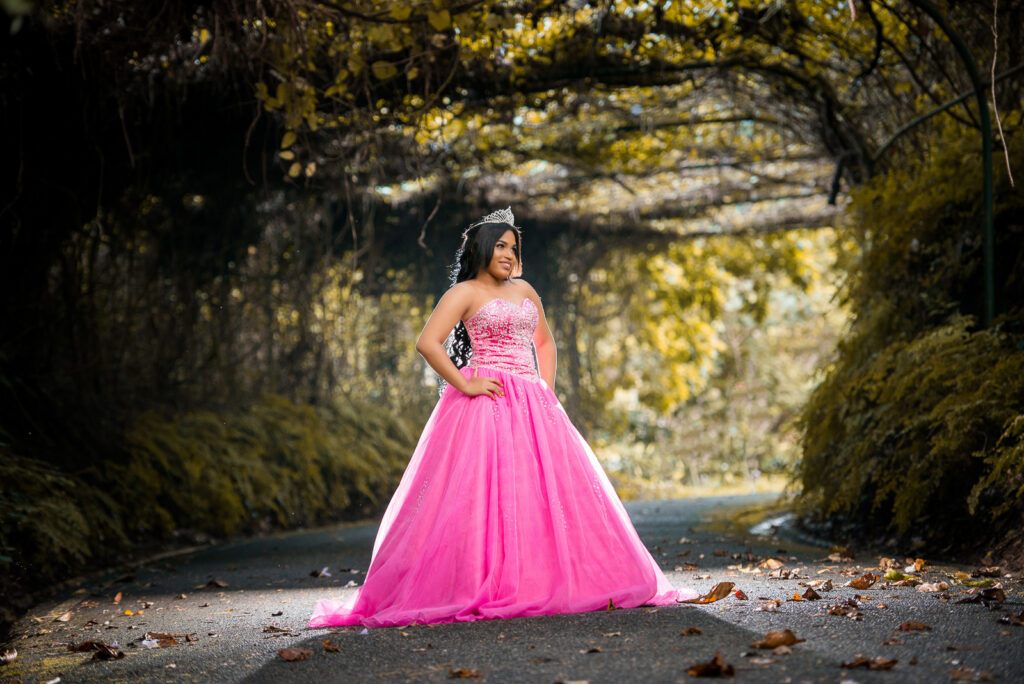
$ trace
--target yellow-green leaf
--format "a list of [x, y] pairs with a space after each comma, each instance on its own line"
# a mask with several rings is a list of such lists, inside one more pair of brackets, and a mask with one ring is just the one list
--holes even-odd
[[283, 149], [289, 147], [295, 143], [297, 138], [296, 134], [292, 131], [287, 131], [284, 135], [282, 139], [280, 147]]
[[397, 74], [397, 68], [389, 62], [385, 61], [377, 61], [372, 64], [371, 67], [373, 74], [377, 79], [384, 80], [392, 77]]
[[294, 160], [295, 156], [294, 152], [290, 150], [284, 150], [278, 153], [280, 157], [285, 160]]
[[439, 11], [427, 11], [428, 23], [437, 31], [443, 31], [451, 27], [451, 18], [450, 13], [446, 10]]
[[398, 3], [390, 10], [390, 17], [398, 21], [403, 21], [409, 18], [412, 12], [412, 8], [407, 5]]
[[294, 178], [298, 177], [302, 170], [301, 164], [298, 162], [294, 162], [290, 167], [288, 171], [288, 176]]

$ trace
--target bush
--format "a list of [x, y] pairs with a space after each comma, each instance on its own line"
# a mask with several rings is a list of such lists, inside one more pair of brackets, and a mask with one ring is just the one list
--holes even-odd
[[371, 403], [342, 399], [324, 408], [298, 404], [280, 396], [268, 395], [248, 409], [196, 411], [173, 417], [151, 412], [140, 415], [124, 437], [123, 456], [78, 473], [61, 472], [55, 465], [15, 454], [8, 439], [0, 439], [0, 477], [4, 482], [0, 503], [0, 576], [6, 584], [41, 584], [77, 570], [85, 563], [107, 561], [133, 544], [165, 543], [183, 531], [221, 537], [270, 528], [290, 528], [373, 514], [385, 505], [414, 449], [421, 417], [403, 418]]
[[[846, 524], [845, 533], [875, 539], [893, 534], [901, 538], [918, 537], [933, 548], [998, 541], [1004, 530], [1016, 528], [1024, 515], [1024, 278], [1024, 195], [1009, 185], [1002, 159], [996, 158], [996, 288], [998, 316], [991, 329], [979, 329], [982, 306], [980, 162], [976, 134], [951, 123], [931, 136], [949, 143], [926, 150], [922, 159], [899, 167], [855, 191], [841, 239], [854, 239], [862, 248], [844, 286], [844, 299], [855, 316], [850, 330], [802, 413], [803, 457], [798, 469], [798, 508], [816, 523]], [[1019, 111], [1004, 116], [1014, 168], [1024, 166], [1024, 132]]]

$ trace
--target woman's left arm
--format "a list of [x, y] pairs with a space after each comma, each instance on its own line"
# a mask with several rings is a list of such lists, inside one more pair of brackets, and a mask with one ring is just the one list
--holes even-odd
[[539, 313], [539, 319], [537, 327], [534, 333], [533, 341], [536, 349], [540, 376], [552, 391], [554, 391], [557, 361], [557, 354], [553, 337], [547, 322], [543, 307], [539, 297], [534, 289], [524, 282], [529, 289], [527, 295], [535, 304]]

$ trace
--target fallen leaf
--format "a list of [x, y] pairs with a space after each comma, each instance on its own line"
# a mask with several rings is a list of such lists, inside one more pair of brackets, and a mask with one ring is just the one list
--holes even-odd
[[11, 649], [9, 650], [4, 650], [0, 655], [0, 663], [5, 665], [13, 661], [17, 658], [18, 654], [16, 649]]
[[765, 559], [757, 565], [760, 568], [767, 568], [773, 570], [780, 568], [784, 566], [783, 562], [777, 559], [769, 557]]
[[578, 652], [585, 654], [601, 653], [602, 651], [601, 647], [593, 647], [589, 649], [582, 649]]
[[859, 654], [855, 656], [854, 660], [848, 663], [842, 663], [840, 667], [849, 669], [862, 667], [872, 670], [888, 670], [893, 668], [897, 663], [898, 659], [887, 659], [880, 656], [873, 659], [869, 659]]
[[333, 645], [329, 639], [327, 639], [322, 642], [323, 648], [324, 646], [325, 651], [330, 652], [341, 652], [343, 649], [339, 646]]
[[763, 639], [750, 644], [753, 647], [765, 649], [773, 649], [779, 646], [790, 646], [807, 640], [797, 638], [793, 632], [787, 628], [783, 630], [768, 632]]
[[869, 588], [877, 582], [879, 577], [869, 572], [858, 578], [847, 583], [847, 586], [860, 590], [864, 590]]
[[319, 570], [314, 570], [310, 572], [310, 576], [318, 578], [323, 577], [330, 577], [332, 576], [327, 566], [326, 566]]
[[921, 582], [920, 578], [912, 575], [905, 574], [897, 570], [887, 570], [882, 579], [895, 582], [910, 580]]
[[720, 653], [716, 653], [712, 660], [706, 663], [700, 663], [693, 665], [687, 669], [687, 674], [693, 677], [726, 678], [730, 678], [734, 677], [735, 673], [733, 666], [725, 663]]
[[772, 649], [773, 655], [788, 655], [792, 654], [792, 650], [789, 646], [785, 645], [781, 645]]
[[898, 629], [904, 631], [921, 631], [930, 630], [933, 628], [918, 621], [908, 621], [899, 625]]
[[979, 671], [966, 667], [962, 667], [951, 670], [949, 674], [952, 680], [959, 681], [969, 681], [974, 682], [989, 681], [993, 681], [993, 677], [989, 672]]
[[71, 619], [72, 613], [69, 611], [55, 618], [54, 617], [54, 621], [67, 622]]
[[125, 657], [124, 653], [120, 651], [116, 644], [108, 645], [101, 642], [94, 642], [97, 646], [96, 651], [93, 656], [93, 659], [105, 660], [114, 659], [120, 659]]
[[749, 597], [741, 590], [737, 590], [734, 595], [737, 599], [742, 600], [748, 600]]
[[697, 627], [689, 627], [684, 630], [682, 630], [678, 633], [682, 636], [687, 636], [702, 635], [703, 633], [701, 629]]
[[308, 649], [296, 647], [289, 648], [281, 649], [277, 651], [277, 652], [282, 659], [289, 662], [301, 661], [313, 655], [313, 651]]
[[957, 601], [958, 604], [969, 603], [984, 603], [987, 607], [990, 604], [1002, 604], [1006, 599], [1006, 593], [1001, 587], [997, 586], [984, 589], [980, 591], [974, 591], [968, 596]]
[[283, 611], [279, 611], [275, 613], [270, 614], [272, 615], [270, 616], [275, 617], [281, 616], [283, 615]]
[[804, 600], [801, 595], [797, 592], [796, 592], [787, 600], [790, 601], [799, 602]]
[[925, 562], [922, 558], [917, 558], [911, 563], [905, 567], [904, 571], [908, 573], [919, 573], [923, 572], [925, 566]]
[[999, 623], [1020, 626], [1024, 626], [1024, 610], [1020, 614], [1016, 615], [1008, 614], [998, 619]]
[[459, 668], [457, 669], [449, 669], [449, 678], [480, 678], [484, 675], [481, 671], [464, 668]]
[[901, 565], [894, 559], [882, 557], [879, 562], [879, 568], [882, 570], [887, 570], [898, 569]]
[[206, 583], [205, 588], [224, 588], [229, 586], [228, 583], [218, 579], [211, 579]]
[[884, 641], [883, 641], [881, 645], [902, 645], [904, 642], [897, 638], [893, 637]]
[[616, 631], [616, 632], [601, 633], [603, 637], [616, 637], [621, 636], [621, 632]]
[[120, 603], [122, 599], [122, 592], [118, 591], [120, 592], [117, 592], [113, 600], [113, 604], [116, 605]]
[[802, 596], [803, 600], [821, 600], [822, 598], [812, 587], [808, 587]]
[[763, 601], [759, 606], [758, 610], [768, 612], [777, 612], [778, 607], [782, 602], [779, 600], [769, 600], [767, 601]]
[[853, 620], [858, 621], [863, 620], [863, 613], [860, 609], [863, 605], [855, 599], [851, 598], [836, 603], [833, 607], [828, 610], [828, 615], [840, 615], [848, 617]]
[[939, 592], [949, 590], [949, 585], [943, 581], [932, 583], [922, 583], [916, 587], [917, 591], [922, 592]]
[[706, 604], [720, 600], [729, 595], [734, 585], [732, 582], [721, 582], [713, 586], [710, 592], [697, 598], [684, 601], [684, 603]]
[[1001, 572], [1000, 566], [993, 566], [989, 567], [976, 569], [971, 572], [971, 575], [975, 577], [996, 577], [1000, 576]]
[[981, 588], [997, 586], [997, 582], [990, 578], [983, 578], [985, 579], [973, 580], [963, 580], [962, 583], [964, 586], [976, 588]]

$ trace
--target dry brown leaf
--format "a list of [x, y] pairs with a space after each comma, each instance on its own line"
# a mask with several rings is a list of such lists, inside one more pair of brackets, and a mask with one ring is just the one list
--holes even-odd
[[771, 570], [775, 570], [784, 566], [783, 562], [777, 559], [769, 557], [764, 560], [758, 564], [758, 568], [766, 568]]
[[1024, 626], [1024, 610], [1020, 614], [1016, 615], [1009, 614], [997, 619], [1000, 623], [1018, 626]]
[[328, 652], [341, 652], [342, 648], [339, 646], [333, 644], [329, 639], [325, 639], [322, 643], [324, 650]]
[[17, 658], [18, 654], [16, 649], [11, 649], [9, 650], [4, 650], [0, 655], [0, 664], [5, 665], [13, 661]]
[[268, 625], [264, 627], [263, 633], [287, 633], [292, 631], [291, 628], [283, 628], [272, 625]]
[[286, 661], [290, 662], [301, 661], [313, 655], [313, 651], [308, 649], [297, 647], [291, 647], [289, 648], [281, 649], [277, 651], [279, 656]]
[[932, 627], [920, 622], [914, 621], [908, 621], [899, 625], [898, 629], [904, 631], [922, 631], [931, 630]]
[[734, 677], [735, 673], [733, 666], [725, 663], [720, 653], [716, 653], [712, 660], [706, 663], [699, 663], [692, 666], [687, 669], [687, 674], [693, 677], [724, 678], [730, 678]]
[[917, 586], [916, 590], [920, 592], [927, 592], [931, 593], [945, 591], [949, 589], [949, 585], [943, 581], [939, 581], [934, 583], [923, 583]]
[[859, 609], [863, 606], [858, 600], [851, 598], [836, 603], [833, 607], [828, 610], [828, 615], [840, 615], [848, 617], [853, 620], [858, 621], [863, 620], [863, 612]]
[[117, 592], [113, 600], [113, 604], [116, 605], [120, 603], [122, 599], [122, 592], [118, 591], [120, 592]]
[[974, 682], [993, 681], [993, 677], [989, 672], [983, 671], [979, 671], [966, 667], [960, 667], [950, 671], [950, 679], [957, 681], [969, 681]]
[[479, 678], [483, 677], [483, 673], [480, 671], [467, 668], [459, 668], [455, 669], [449, 669], [449, 678]]
[[822, 597], [812, 588], [808, 587], [802, 596], [803, 600], [821, 600]]
[[879, 577], [869, 572], [858, 578], [847, 583], [847, 586], [860, 590], [864, 590], [869, 588], [877, 582]]
[[792, 653], [792, 649], [788, 646], [784, 645], [777, 646], [772, 651], [774, 655], [789, 655]]
[[884, 570], [891, 570], [900, 568], [900, 564], [894, 559], [890, 558], [882, 557], [879, 562], [879, 569]]
[[105, 660], [114, 659], [120, 659], [125, 657], [125, 654], [117, 648], [100, 642], [95, 642], [97, 645], [96, 651], [93, 656], [93, 659]]
[[753, 647], [767, 649], [773, 649], [779, 646], [788, 646], [807, 641], [804, 639], [797, 638], [793, 632], [787, 628], [783, 630], [768, 632], [763, 639], [755, 642], [750, 645]]
[[891, 669], [898, 663], [898, 659], [887, 659], [880, 656], [873, 659], [869, 659], [859, 654], [855, 656], [854, 660], [848, 663], [842, 663], [841, 667], [850, 669], [863, 667], [872, 670], [887, 670]]
[[732, 590], [734, 583], [730, 582], [721, 582], [717, 584], [706, 594], [697, 598], [684, 601], [684, 603], [705, 604], [718, 601], [728, 596]]
[[701, 629], [697, 627], [689, 627], [684, 630], [682, 630], [678, 633], [682, 636], [687, 636], [702, 635], [703, 633]]
[[54, 617], [54, 621], [67, 622], [71, 619], [72, 613], [69, 611], [55, 618]]
[[225, 588], [229, 586], [228, 583], [218, 579], [211, 579], [204, 586], [207, 588]]

